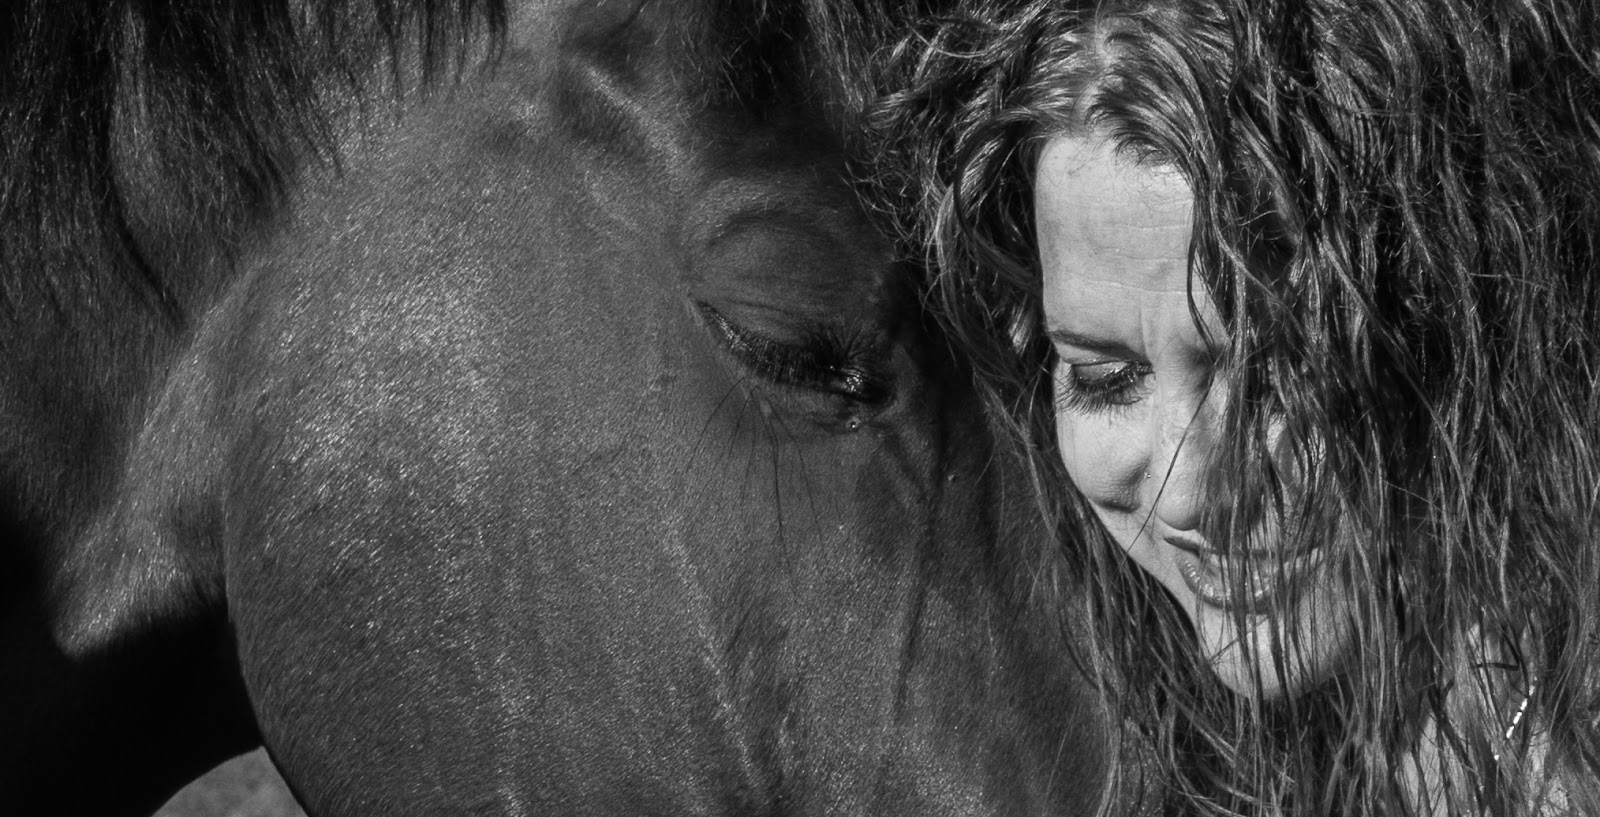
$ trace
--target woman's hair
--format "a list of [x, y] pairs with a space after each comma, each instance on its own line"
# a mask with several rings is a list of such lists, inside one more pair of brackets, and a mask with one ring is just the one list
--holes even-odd
[[[974, 1], [908, 37], [886, 63], [892, 93], [876, 109], [883, 208], [936, 269], [931, 303], [971, 361], [993, 416], [1034, 470], [1045, 511], [1058, 521], [1066, 551], [1089, 575], [1102, 676], [1126, 727], [1122, 780], [1183, 814], [1600, 813], [1600, 704], [1596, 659], [1600, 646], [1600, 253], [1600, 6], [1587, 0], [1488, 3], [1469, 0], [1101, 0]], [[1071, 484], [1055, 450], [1051, 346], [1042, 337], [1041, 283], [1032, 212], [1032, 177], [1043, 142], [1066, 134], [1108, 139], [1126, 160], [1178, 170], [1194, 192], [1190, 293], [1212, 301], [1222, 318], [1226, 401], [1207, 531], [1226, 548], [1248, 541], [1266, 513], [1284, 522], [1282, 548], [1321, 548], [1326, 578], [1348, 593], [1352, 649], [1333, 679], [1282, 703], [1227, 693], [1206, 668], [1182, 612], [1121, 553]]]

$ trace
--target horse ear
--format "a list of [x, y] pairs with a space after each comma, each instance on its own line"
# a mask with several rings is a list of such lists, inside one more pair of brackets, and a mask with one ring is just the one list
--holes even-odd
[[113, 486], [99, 513], [58, 559], [52, 588], [51, 627], [58, 645], [69, 658], [80, 660], [105, 652], [161, 625], [197, 617], [223, 604], [223, 565], [220, 542], [222, 513], [218, 490], [223, 458], [213, 378], [191, 358], [175, 370], [116, 473], [108, 480]]

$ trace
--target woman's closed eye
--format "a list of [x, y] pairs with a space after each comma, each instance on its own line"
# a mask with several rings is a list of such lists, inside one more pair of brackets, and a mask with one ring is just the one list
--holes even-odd
[[1151, 364], [1145, 361], [1110, 360], [1085, 363], [1070, 363], [1063, 361], [1058, 363], [1057, 409], [1091, 413], [1130, 405], [1142, 399], [1148, 390], [1147, 379], [1153, 372]]

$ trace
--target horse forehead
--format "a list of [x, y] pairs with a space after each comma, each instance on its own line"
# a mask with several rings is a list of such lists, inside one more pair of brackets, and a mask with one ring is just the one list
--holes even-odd
[[[617, 220], [667, 234], [689, 264], [689, 283], [731, 286], [773, 306], [805, 306], [822, 290], [849, 290], [869, 297], [891, 271], [889, 243], [867, 220], [846, 172], [845, 136], [839, 123], [825, 116], [810, 88], [814, 74], [785, 61], [776, 96], [753, 102], [721, 94], [725, 77], [703, 69], [709, 51], [731, 47], [723, 29], [740, 27], [715, 16], [730, 16], [737, 24], [761, 24], [767, 11], [734, 3], [567, 3], [557, 72], [542, 99], [521, 109], [535, 131], [557, 129], [561, 137], [538, 144], [540, 150], [557, 153], [556, 164], [572, 161], [586, 188], [567, 192]], [[694, 264], [713, 254], [726, 260], [730, 253], [743, 256], [743, 264]], [[522, 61], [549, 56], [523, 53]], [[574, 168], [552, 166], [557, 174]], [[790, 13], [805, 5], [794, 0]]]
[[[378, 252], [404, 260], [383, 273], [383, 291], [415, 300], [407, 312], [444, 318], [481, 308], [517, 321], [456, 321], [452, 328], [508, 326], [525, 322], [507, 297], [487, 306], [474, 298], [465, 312], [442, 301], [461, 288], [495, 292], [533, 271], [544, 299], [561, 302], [588, 321], [547, 322], [564, 336], [590, 324], [625, 322], [642, 307], [680, 306], [684, 296], [733, 299], [799, 321], [848, 312], [850, 319], [876, 322], [890, 267], [888, 243], [868, 222], [846, 177], [842, 140], [824, 124], [789, 125], [807, 114], [804, 96], [790, 101], [777, 120], [732, 106], [709, 110], [690, 85], [658, 78], [643, 86], [614, 74], [630, 69], [580, 49], [536, 52], [523, 40], [494, 72], [412, 109], [391, 138], [348, 165], [356, 173], [331, 179], [305, 221], [326, 223], [336, 234], [333, 252], [300, 262], [325, 272], [325, 261], [360, 266], [362, 257]], [[515, 11], [547, 25], [541, 36], [569, 38], [571, 27], [688, 25], [712, 9], [713, 3], [656, 4], [672, 19], [646, 18], [639, 3], [526, 3]], [[571, 122], [607, 105], [625, 123]], [[577, 64], [580, 70], [549, 73], [551, 59]], [[415, 259], [430, 259], [428, 270], [412, 271]], [[647, 134], [644, 140], [624, 132], [629, 126]], [[627, 47], [656, 48], [639, 40]]]

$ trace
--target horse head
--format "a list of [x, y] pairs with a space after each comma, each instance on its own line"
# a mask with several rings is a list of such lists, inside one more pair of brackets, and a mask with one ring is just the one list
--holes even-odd
[[[184, 318], [156, 364], [105, 489], [63, 558], [52, 630], [77, 660], [137, 660], [139, 638], [183, 625], [210, 635], [239, 675], [260, 736], [311, 814], [476, 813], [1088, 813], [1101, 795], [1103, 722], [1072, 655], [1077, 629], [1070, 580], [1038, 548], [1027, 484], [997, 451], [962, 364], [919, 308], [923, 279], [865, 215], [853, 180], [859, 99], [849, 71], [880, 15], [816, 2], [530, 2], [464, 19], [440, 9], [313, 30], [346, 32], [355, 58], [282, 87], [311, 96], [254, 134], [262, 182], [253, 188], [207, 168], [164, 179], [159, 127], [127, 128], [122, 186], [147, 206], [125, 219], [153, 265], [199, 270], [166, 290]], [[231, 208], [211, 236], [181, 218], [211, 179]]]

